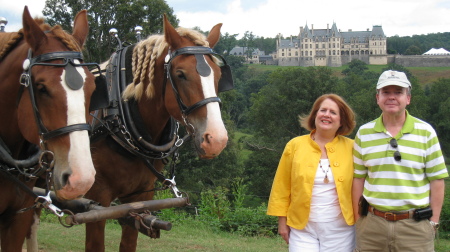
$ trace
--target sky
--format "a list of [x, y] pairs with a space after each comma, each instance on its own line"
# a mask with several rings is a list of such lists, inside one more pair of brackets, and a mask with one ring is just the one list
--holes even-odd
[[[359, 31], [372, 30], [373, 25], [381, 25], [386, 36], [408, 36], [444, 32], [450, 32], [450, 0], [379, 0], [375, 1], [359, 0], [317, 0], [311, 1], [289, 0], [220, 0], [216, 1], [208, 0], [166, 0], [167, 4], [173, 8], [175, 14], [180, 21], [179, 25], [186, 28], [199, 27], [204, 31], [209, 31], [216, 23], [223, 23], [221, 33], [238, 34], [238, 38], [242, 37], [246, 31], [251, 32], [256, 36], [273, 38], [280, 34], [285, 37], [298, 34], [301, 26], [317, 29], [324, 29], [335, 23], [340, 31]], [[28, 6], [32, 16], [42, 16], [42, 10], [45, 4], [45, 0], [1, 0], [0, 6], [0, 17], [4, 17], [9, 21], [4, 31], [18, 31], [21, 27], [21, 18], [24, 6]]]

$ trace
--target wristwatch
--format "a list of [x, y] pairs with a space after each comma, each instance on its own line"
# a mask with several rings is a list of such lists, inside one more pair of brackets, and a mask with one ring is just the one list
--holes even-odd
[[433, 221], [430, 221], [430, 223], [434, 228], [436, 230], [439, 228], [440, 224]]

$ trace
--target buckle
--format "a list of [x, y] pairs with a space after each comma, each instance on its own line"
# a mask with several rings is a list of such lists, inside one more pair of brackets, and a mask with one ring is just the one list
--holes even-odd
[[389, 217], [393, 217], [393, 220], [396, 220], [396, 214], [389, 212], [384, 212], [384, 218], [387, 220], [389, 220]]

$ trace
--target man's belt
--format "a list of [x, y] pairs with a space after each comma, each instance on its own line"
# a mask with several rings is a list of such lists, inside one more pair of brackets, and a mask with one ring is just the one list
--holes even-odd
[[368, 207], [369, 212], [370, 212], [377, 216], [385, 219], [389, 221], [396, 221], [406, 219], [412, 219], [414, 214], [414, 210], [407, 211], [401, 212], [387, 212], [381, 211], [376, 209], [371, 206]]

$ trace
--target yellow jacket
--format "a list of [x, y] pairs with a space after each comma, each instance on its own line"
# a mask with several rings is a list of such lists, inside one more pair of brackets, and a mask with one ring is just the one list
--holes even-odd
[[[314, 180], [321, 155], [321, 150], [317, 143], [313, 141], [309, 135], [303, 135], [290, 140], [287, 144], [281, 157], [273, 183], [268, 205], [267, 214], [275, 216], [286, 216], [288, 226], [298, 229], [303, 229], [306, 225], [309, 219], [311, 200]], [[353, 225], [354, 221], [351, 191], [354, 171], [352, 154], [353, 140], [343, 136], [338, 136], [325, 146], [334, 178], [338, 197], [342, 213], [345, 220], [348, 225]]]

